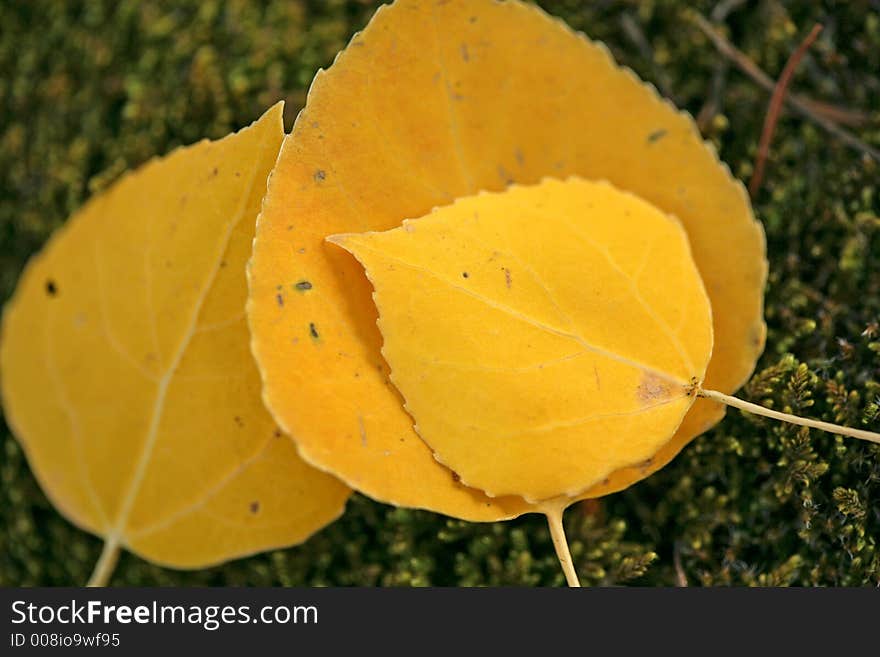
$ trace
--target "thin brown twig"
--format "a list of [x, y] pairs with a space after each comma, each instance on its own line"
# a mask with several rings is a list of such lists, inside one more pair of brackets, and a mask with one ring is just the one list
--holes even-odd
[[807, 51], [814, 42], [824, 28], [821, 24], [815, 24], [798, 48], [791, 55], [785, 65], [773, 92], [763, 126], [753, 173], [748, 186], [750, 195], [754, 198], [760, 188], [763, 177], [770, 145], [777, 123], [787, 89], [797, 68]]
[[[868, 118], [863, 113], [823, 103], [795, 94], [787, 94], [785, 98], [786, 104], [852, 148], [880, 162], [880, 150], [867, 144], [837, 124], [841, 123], [851, 125], [862, 125]], [[775, 86], [775, 82], [745, 54], [734, 46], [700, 14], [691, 12], [695, 24], [710, 40], [719, 52], [735, 64], [737, 68], [765, 90], [772, 91]]]
[[866, 112], [844, 108], [828, 103], [801, 96], [797, 96], [797, 101], [802, 103], [808, 107], [811, 111], [824, 117], [836, 123], [853, 127], [861, 127], [869, 121], [870, 117]]
[[[733, 63], [745, 74], [757, 84], [769, 92], [773, 92], [776, 82], [767, 74], [747, 55], [727, 40], [712, 23], [696, 12], [691, 12], [695, 23], [706, 36], [712, 41], [717, 50]], [[869, 115], [862, 111], [850, 109], [815, 100], [803, 95], [791, 92], [786, 98], [787, 104], [807, 115], [813, 114], [841, 124], [857, 127], [865, 124], [869, 119]]]

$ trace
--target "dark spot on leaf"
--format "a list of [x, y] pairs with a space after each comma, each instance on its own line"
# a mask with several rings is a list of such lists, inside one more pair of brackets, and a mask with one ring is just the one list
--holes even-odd
[[259, 501], [254, 501], [249, 504], [249, 509], [252, 514], [256, 514], [260, 511], [260, 506]]
[[221, 260], [220, 264], [220, 268], [224, 268], [228, 265], [227, 264], [226, 260]]
[[458, 483], [459, 483], [461, 478], [460, 477], [455, 471], [451, 471], [451, 475], [453, 482]]
[[309, 326], [309, 331], [312, 338], [317, 339], [319, 338], [319, 334], [314, 323], [310, 323]]
[[647, 139], [648, 143], [654, 143], [658, 141], [667, 135], [667, 129], [658, 129], [648, 135]]
[[304, 292], [312, 289], [312, 285], [308, 280], [303, 280], [296, 283], [294, 287], [297, 291]]
[[235, 173], [234, 171], [234, 176], [236, 177], [240, 177], [240, 172], [236, 171]]
[[326, 174], [324, 170], [320, 169], [316, 170], [313, 177], [316, 182], [320, 182], [325, 180], [326, 178]]
[[512, 285], [512, 280], [511, 273], [509, 269], [505, 267], [501, 267], [504, 273], [506, 286], [509, 290], [510, 289]]
[[273, 437], [277, 439], [281, 438], [283, 436], [282, 432], [278, 429], [275, 429], [273, 433]]
[[217, 167], [214, 167], [212, 171], [212, 176], [217, 176], [219, 171]]
[[470, 276], [469, 275], [468, 272], [462, 272], [462, 277], [466, 279]]
[[241, 417], [239, 416], [235, 416], [234, 419], [235, 424], [239, 427], [243, 427], [244, 423]]
[[284, 303], [284, 299], [282, 294], [277, 292], [276, 296], [276, 300], [279, 307], [283, 307]]
[[58, 291], [56, 284], [53, 279], [48, 279], [45, 284], [45, 288], [47, 295], [53, 297], [57, 295]]

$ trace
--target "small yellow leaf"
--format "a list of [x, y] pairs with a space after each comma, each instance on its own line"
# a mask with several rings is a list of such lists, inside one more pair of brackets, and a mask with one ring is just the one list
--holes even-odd
[[75, 524], [156, 562], [179, 567], [198, 567], [274, 547], [298, 543], [340, 514], [349, 491], [342, 483], [304, 463], [261, 404], [259, 374], [251, 356], [244, 308], [247, 292], [245, 270], [260, 202], [283, 136], [282, 107], [279, 103], [250, 127], [216, 142], [205, 141], [149, 163], [86, 204], [29, 264], [3, 317], [2, 388], [6, 417], [25, 450], [39, 482], [58, 509]]
[[[715, 346], [705, 385], [731, 393], [748, 377], [764, 345], [763, 288], [767, 270], [762, 229], [754, 219], [745, 191], [702, 139], [693, 122], [627, 70], [617, 67], [602, 44], [591, 42], [531, 4], [485, 0], [398, 0], [382, 8], [328, 69], [315, 77], [306, 105], [282, 148], [259, 222], [251, 263], [248, 313], [255, 355], [263, 376], [265, 399], [277, 422], [293, 435], [306, 459], [376, 499], [476, 520], [498, 520], [532, 509], [514, 499], [490, 500], [461, 486], [416, 436], [396, 390], [389, 384], [368, 283], [356, 261], [323, 243], [327, 234], [386, 230], [481, 190], [502, 191], [509, 183], [534, 184], [546, 177], [604, 179], [681, 219], [714, 311]], [[625, 467], [583, 494], [595, 497], [627, 487], [668, 462], [692, 438], [715, 424], [724, 414], [724, 406], [700, 398], [691, 408], [680, 429], [647, 467]], [[282, 307], [275, 302], [278, 286], [297, 291]]]
[[620, 468], [648, 461], [670, 439], [693, 402], [693, 388], [702, 382], [712, 349], [711, 310], [681, 224], [649, 204], [606, 183], [547, 180], [538, 185], [466, 197], [391, 231], [336, 236], [329, 239], [353, 253], [365, 267], [375, 290], [384, 355], [422, 438], [465, 483], [494, 495], [520, 495], [532, 502], [579, 494]]

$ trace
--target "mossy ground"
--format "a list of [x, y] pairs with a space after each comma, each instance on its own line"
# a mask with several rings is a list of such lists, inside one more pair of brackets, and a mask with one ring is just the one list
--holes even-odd
[[[0, 5], [0, 296], [8, 297], [28, 256], [89, 196], [125, 170], [181, 144], [220, 136], [249, 123], [278, 98], [286, 98], [288, 129], [317, 67], [328, 65], [353, 31], [363, 26], [376, 3], [356, 0], [181, 2], [11, 0]], [[880, 583], [880, 561], [875, 540], [880, 528], [880, 447], [752, 418], [731, 411], [720, 426], [695, 441], [669, 467], [625, 492], [571, 509], [566, 516], [573, 554], [584, 583], [657, 585], [782, 584], [864, 585]], [[774, 407], [858, 426], [880, 420], [880, 269], [880, 167], [800, 117], [785, 113], [773, 144], [767, 175], [754, 207], [766, 227], [771, 274], [767, 294], [768, 342], [757, 376], [743, 394]], [[167, 571], [125, 554], [112, 580], [114, 584], [391, 585], [561, 584], [563, 580], [543, 520], [535, 516], [501, 524], [468, 524], [429, 513], [394, 509], [355, 495], [344, 517], [303, 545], [196, 572]], [[724, 73], [720, 57], [687, 17], [690, 6], [709, 16], [717, 3], [549, 1], [543, 6], [610, 47], [616, 56], [695, 115], [714, 97], [720, 112], [704, 128], [736, 176], [748, 179], [769, 95], [733, 69]], [[728, 2], [725, 24], [730, 38], [774, 77], [814, 21], [827, 26], [794, 80], [797, 91], [870, 114], [860, 136], [877, 146], [880, 140], [880, 13], [871, 2]], [[99, 553], [101, 541], [72, 527], [49, 504], [32, 477], [20, 448], [4, 427], [0, 459], [0, 585], [55, 585], [84, 583]]]

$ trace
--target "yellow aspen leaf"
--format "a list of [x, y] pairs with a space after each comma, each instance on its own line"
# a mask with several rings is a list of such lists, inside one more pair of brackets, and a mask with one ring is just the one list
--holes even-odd
[[[327, 70], [318, 73], [291, 134], [284, 141], [259, 221], [250, 268], [249, 318], [254, 350], [263, 378], [265, 399], [277, 422], [294, 436], [305, 459], [378, 500], [476, 520], [500, 520], [532, 509], [513, 498], [491, 499], [461, 486], [417, 437], [397, 391], [389, 382], [368, 283], [356, 261], [323, 243], [328, 234], [387, 230], [480, 190], [501, 191], [511, 183], [534, 184], [546, 177], [606, 179], [681, 220], [714, 312], [715, 349], [706, 374], [706, 385], [731, 393], [749, 376], [765, 342], [762, 309], [766, 265], [763, 234], [743, 189], [700, 136], [691, 118], [681, 113], [628, 70], [617, 67], [606, 50], [528, 3], [485, 0], [399, 0], [381, 9]], [[666, 464], [688, 441], [720, 420], [724, 406], [700, 398], [648, 467], [624, 467], [582, 494], [590, 498], [625, 488]], [[293, 293], [282, 307], [276, 302], [277, 286]]]
[[2, 387], [5, 414], [46, 494], [71, 523], [105, 538], [105, 575], [120, 545], [156, 563], [178, 567], [199, 567], [270, 548], [298, 543], [341, 514], [350, 489], [336, 479], [307, 465], [261, 404], [259, 374], [248, 348], [249, 338], [244, 309], [247, 293], [245, 270], [260, 202], [283, 136], [281, 103], [248, 128], [215, 142], [204, 141], [148, 163], [88, 202], [29, 264], [3, 316]]
[[646, 463], [672, 436], [695, 399], [694, 391], [701, 385], [712, 350], [711, 310], [682, 225], [651, 205], [608, 184], [573, 179], [468, 196], [391, 231], [329, 237], [359, 259], [374, 287], [385, 358], [419, 433], [441, 461], [459, 475], [463, 483], [495, 495], [520, 495], [532, 502], [576, 495], [623, 467]]

